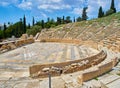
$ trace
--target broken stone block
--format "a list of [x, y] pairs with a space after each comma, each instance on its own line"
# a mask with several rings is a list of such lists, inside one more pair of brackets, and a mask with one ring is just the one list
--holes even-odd
[[10, 49], [13, 49], [18, 48], [14, 45], [16, 44], [10, 43], [7, 45]]
[[22, 39], [26, 40], [28, 38], [28, 34], [21, 34], [23, 35], [19, 38]]

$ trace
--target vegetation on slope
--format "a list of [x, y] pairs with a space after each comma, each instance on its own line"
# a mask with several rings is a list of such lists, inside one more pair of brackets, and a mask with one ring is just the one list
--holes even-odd
[[[95, 19], [90, 21], [86, 21], [88, 17], [87, 14], [86, 9], [87, 11], [88, 7], [84, 7], [82, 12], [81, 16], [80, 16], [77, 18], [74, 17], [73, 21], [72, 21], [70, 16], [56, 17], [56, 22], [55, 20], [48, 17], [47, 21], [46, 22], [43, 20], [37, 21], [35, 24], [35, 20], [33, 16], [32, 25], [31, 27], [30, 24], [26, 25], [26, 19], [25, 14], [22, 20], [20, 17], [20, 21], [16, 22], [17, 23], [11, 24], [12, 23], [8, 22], [9, 23], [8, 25], [10, 26], [6, 26], [5, 22], [4, 25], [4, 30], [0, 30], [0, 39], [2, 39], [10, 37], [13, 35], [16, 37], [20, 37], [23, 33], [28, 33], [30, 36], [30, 34], [34, 35], [38, 32], [39, 32], [43, 29], [44, 29], [48, 28], [46, 29], [52, 28], [60, 30], [63, 29], [67, 29], [64, 31], [68, 31], [67, 32], [71, 30], [72, 30], [72, 24], [76, 27], [83, 27], [87, 25], [95, 25], [96, 27], [99, 26], [104, 26], [108, 25], [111, 21], [112, 17], [114, 19], [116, 18], [117, 20], [119, 13], [116, 14], [116, 15], [112, 13], [116, 13], [116, 9], [114, 5], [114, 0], [111, 0], [111, 5], [107, 12], [103, 12], [102, 7], [99, 8], [98, 17], [98, 18], [102, 18], [100, 19]], [[64, 25], [65, 24], [67, 24], [69, 27], [66, 26], [65, 28]], [[74, 24], [72, 22], [79, 22]], [[69, 26], [70, 24], [67, 23], [72, 23], [71, 26]], [[96, 26], [96, 23], [100, 24]], [[111, 15], [112, 14], [114, 15]], [[109, 16], [110, 15], [112, 16]], [[106, 17], [107, 16], [109, 17]]]

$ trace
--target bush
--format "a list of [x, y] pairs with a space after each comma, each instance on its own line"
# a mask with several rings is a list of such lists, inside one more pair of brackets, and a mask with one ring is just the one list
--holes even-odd
[[114, 10], [111, 9], [106, 12], [106, 16], [110, 15], [114, 13]]
[[27, 34], [29, 35], [33, 35], [34, 36], [39, 32], [41, 31], [42, 27], [37, 25], [33, 26], [32, 28], [28, 29], [27, 30]]
[[4, 31], [0, 30], [0, 40], [3, 39], [4, 35], [3, 36], [3, 32]]

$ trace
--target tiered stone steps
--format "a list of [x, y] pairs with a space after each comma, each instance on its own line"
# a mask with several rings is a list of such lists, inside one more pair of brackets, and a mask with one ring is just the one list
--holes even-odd
[[93, 26], [89, 25], [88, 25], [86, 26], [79, 32], [80, 34], [76, 36], [77, 39], [81, 39], [84, 40], [85, 39], [85, 35], [88, 36], [85, 34], [86, 32], [87, 31]]

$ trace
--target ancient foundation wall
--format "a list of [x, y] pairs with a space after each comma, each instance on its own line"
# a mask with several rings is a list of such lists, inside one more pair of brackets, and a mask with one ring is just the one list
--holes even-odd
[[99, 75], [103, 74], [103, 73], [107, 72], [113, 68], [113, 61], [109, 61], [109, 62], [104, 64], [100, 66], [99, 67]]
[[97, 67], [88, 72], [83, 72], [82, 77], [83, 78], [81, 78], [83, 82], [89, 80], [98, 76], [99, 76], [99, 69]]
[[[92, 66], [97, 64], [104, 60], [106, 57], [106, 53], [105, 55], [104, 51], [102, 51], [98, 54], [87, 58], [71, 61], [63, 62], [59, 63], [45, 64], [38, 65], [34, 65], [29, 68], [30, 74], [33, 78], [36, 73], [37, 77], [39, 75], [43, 76], [41, 77], [45, 76], [47, 76], [43, 74], [47, 74], [42, 71], [44, 68], [49, 68], [54, 67], [59, 69], [63, 71], [61, 72], [65, 74], [74, 72], [86, 69], [91, 67]], [[57, 74], [52, 74], [53, 76]], [[56, 70], [53, 71], [56, 72]], [[59, 76], [59, 73], [58, 74]]]
[[79, 44], [80, 42], [80, 40], [76, 40], [68, 39], [62, 39], [52, 38], [48, 39], [50, 38], [45, 38], [47, 39], [42, 39], [39, 41], [44, 42], [53, 42], [66, 43]]
[[83, 72], [78, 78], [78, 80], [81, 84], [85, 81], [87, 81], [101, 75], [111, 70], [117, 63], [117, 59], [116, 58], [106, 63], [104, 63], [95, 67], [94, 66], [91, 70], [90, 68], [89, 71], [85, 70], [87, 71], [83, 71]]
[[10, 42], [6, 42], [2, 44], [1, 45], [0, 49], [0, 53], [4, 53], [5, 52], [16, 48], [22, 46], [26, 44], [29, 44], [34, 42], [34, 39], [33, 38], [30, 38], [26, 39], [21, 39], [16, 41]]

